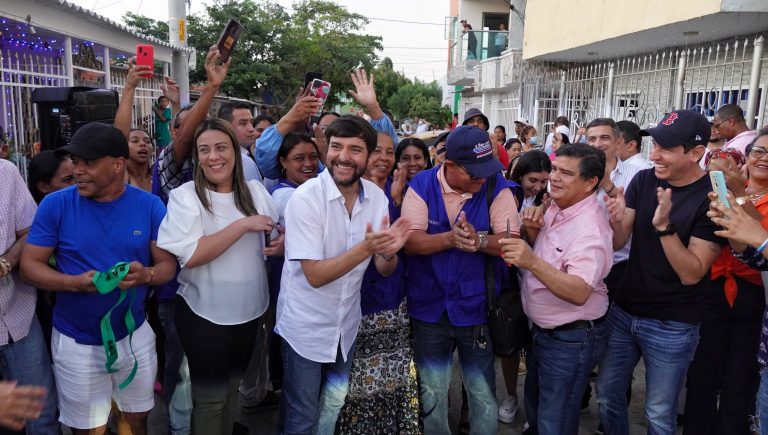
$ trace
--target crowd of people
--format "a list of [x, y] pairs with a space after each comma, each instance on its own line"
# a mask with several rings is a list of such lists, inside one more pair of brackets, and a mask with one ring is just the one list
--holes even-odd
[[[633, 372], [641, 357], [645, 367], [645, 416], [649, 434], [676, 434], [681, 390], [688, 389], [682, 420], [685, 434], [745, 433], [768, 426], [768, 323], [761, 271], [768, 269], [768, 130], [750, 131], [739, 106], [725, 105], [710, 119], [690, 110], [669, 111], [656, 127], [643, 129], [631, 122], [598, 117], [572, 135], [568, 118], [559, 116], [543, 140], [525, 118], [515, 121], [513, 138], [476, 108], [465, 112], [461, 126], [440, 135], [432, 147], [416, 137], [399, 140], [392, 121], [377, 100], [372, 77], [359, 68], [352, 73], [352, 96], [366, 117], [322, 112], [321, 103], [303, 88], [289, 112], [278, 120], [252, 114], [249, 105], [226, 104], [213, 119], [207, 112], [229, 69], [213, 46], [204, 61], [208, 84], [196, 104], [181, 108], [178, 85], [167, 77], [156, 110], [159, 123], [168, 123], [168, 138], [130, 127], [133, 95], [149, 67], [131, 64], [114, 125], [92, 123], [79, 128], [66, 146], [33, 156], [27, 186], [13, 164], [0, 159], [0, 352], [3, 380], [0, 384], [0, 425], [32, 434], [59, 434], [63, 423], [75, 434], [103, 434], [111, 424], [121, 434], [147, 434], [147, 418], [158, 392], [168, 410], [170, 434], [242, 434], [235, 414], [279, 407], [277, 434], [451, 434], [448, 413], [454, 354], [458, 354], [463, 399], [459, 433], [491, 434], [525, 408], [525, 434], [577, 434], [580, 411], [590, 403], [593, 376], [602, 434], [627, 434]], [[519, 291], [530, 328], [530, 344], [501, 360], [506, 395], [497, 403], [494, 342], [489, 325], [489, 296]], [[708, 170], [723, 171], [730, 194], [722, 199], [711, 192]], [[517, 396], [518, 374], [525, 373], [523, 398]]]

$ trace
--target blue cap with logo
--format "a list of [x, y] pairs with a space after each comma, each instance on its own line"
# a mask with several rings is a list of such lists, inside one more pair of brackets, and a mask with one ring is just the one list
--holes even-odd
[[504, 169], [503, 165], [493, 156], [493, 146], [489, 140], [489, 136], [487, 132], [475, 126], [459, 126], [452, 132], [448, 136], [445, 147], [446, 151], [446, 160], [450, 160], [462, 166], [471, 176], [479, 178], [487, 178]]
[[640, 136], [651, 136], [656, 143], [664, 148], [673, 148], [678, 146], [693, 145], [707, 145], [709, 141], [711, 130], [710, 125], [706, 117], [698, 112], [691, 110], [677, 110], [667, 114], [656, 127], [646, 129], [638, 131]]

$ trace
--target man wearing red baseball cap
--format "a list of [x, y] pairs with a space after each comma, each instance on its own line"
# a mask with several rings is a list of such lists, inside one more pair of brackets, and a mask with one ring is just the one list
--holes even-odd
[[649, 156], [655, 167], [637, 173], [624, 193], [622, 189], [615, 198], [606, 198], [606, 205], [609, 211], [615, 249], [622, 247], [631, 236], [632, 244], [622, 291], [617, 294], [608, 314], [608, 335], [605, 354], [600, 366], [596, 389], [600, 416], [605, 433], [625, 434], [629, 432], [626, 393], [635, 365], [642, 356], [645, 365], [647, 389], [645, 411], [650, 433], [675, 434], [677, 395], [697, 346], [701, 316], [703, 286], [724, 241], [713, 234], [718, 228], [706, 215], [710, 202], [707, 195], [711, 188], [707, 174], [698, 164], [706, 149], [710, 134], [710, 127], [706, 118], [696, 111], [680, 110], [668, 113], [656, 127], [640, 131], [640, 135], [652, 137], [652, 148]]

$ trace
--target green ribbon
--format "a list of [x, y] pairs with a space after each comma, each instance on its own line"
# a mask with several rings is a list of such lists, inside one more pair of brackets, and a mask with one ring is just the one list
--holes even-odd
[[[132, 347], [132, 337], [136, 327], [136, 323], [132, 313], [132, 305], [135, 298], [135, 289], [132, 288], [127, 290], [121, 289], [119, 299], [100, 320], [101, 336], [106, 357], [106, 369], [108, 373], [115, 373], [119, 370], [112, 367], [118, 358], [118, 354], [114, 332], [111, 323], [111, 313], [125, 300], [127, 295], [130, 294], [128, 307], [124, 319], [126, 327], [129, 333], [129, 344], [134, 361], [134, 365], [130, 374], [119, 386], [121, 390], [128, 386], [134, 378], [138, 368], [137, 360]], [[99, 293], [104, 295], [108, 294], [117, 289], [120, 282], [128, 273], [129, 269], [129, 262], [119, 262], [110, 268], [105, 272], [98, 272], [93, 276], [92, 280]]]

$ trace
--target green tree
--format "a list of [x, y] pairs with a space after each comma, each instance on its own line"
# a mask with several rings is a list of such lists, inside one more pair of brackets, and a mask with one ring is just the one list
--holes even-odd
[[[327, 0], [308, 0], [295, 4], [293, 14], [273, 1], [242, 0], [216, 2], [206, 6], [205, 13], [188, 17], [189, 44], [197, 50], [197, 68], [191, 74], [190, 81], [205, 82], [204, 59], [209, 47], [214, 45], [230, 18], [234, 18], [245, 27], [232, 56], [232, 66], [222, 89], [225, 94], [248, 99], [262, 98], [265, 102], [280, 105], [286, 103], [291, 104], [308, 71], [322, 72], [324, 80], [331, 82], [332, 92], [327, 104], [333, 106], [352, 86], [350, 72], [359, 65], [371, 70], [377, 61], [376, 51], [381, 49], [381, 37], [364, 34], [368, 20], [362, 15], [351, 13], [341, 6]], [[123, 18], [127, 25], [139, 32], [156, 36], [158, 29], [164, 29], [167, 41], [167, 25], [139, 15], [128, 13]]]
[[400, 88], [410, 83], [408, 78], [393, 69], [391, 58], [385, 57], [373, 72], [375, 78], [374, 83], [375, 90], [380, 103], [385, 106], [391, 96], [395, 94]]
[[399, 88], [387, 101], [387, 106], [397, 117], [404, 118], [423, 118], [431, 123], [442, 126], [450, 122], [452, 114], [448, 106], [441, 106], [442, 92], [438, 83], [434, 81], [428, 84], [417, 80]]
[[163, 41], [168, 41], [169, 37], [169, 25], [165, 22], [154, 20], [148, 17], [132, 13], [133, 12], [126, 12], [122, 18], [125, 25], [130, 29], [139, 33], [159, 39]]

